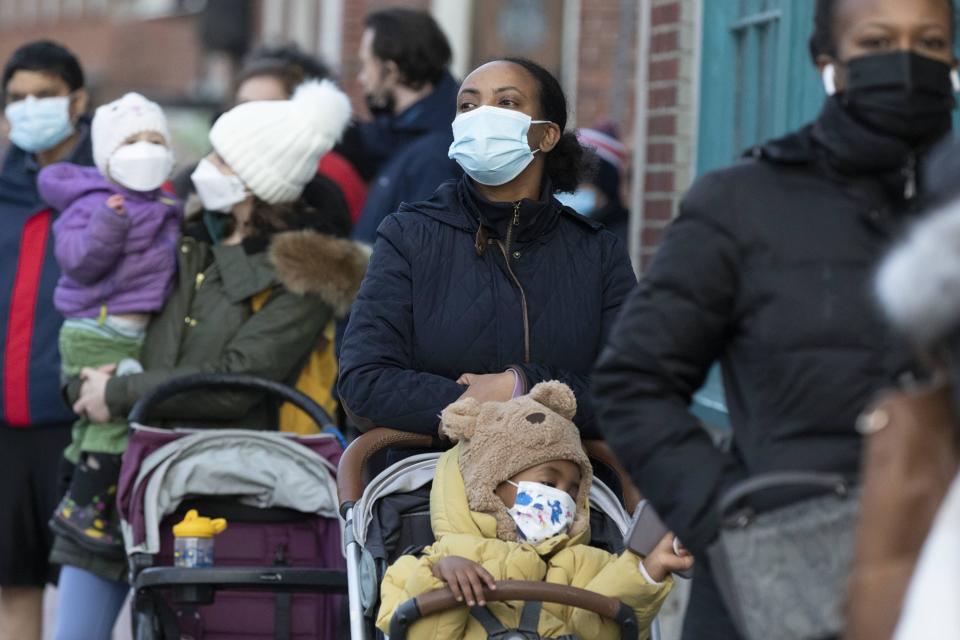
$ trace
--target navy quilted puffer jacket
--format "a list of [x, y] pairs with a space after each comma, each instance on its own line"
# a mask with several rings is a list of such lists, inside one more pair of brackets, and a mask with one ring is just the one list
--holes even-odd
[[383, 426], [435, 435], [441, 411], [466, 390], [455, 382], [463, 373], [500, 373], [513, 366], [523, 372], [527, 389], [540, 381], [558, 379], [573, 387], [580, 407], [574, 421], [586, 437], [597, 437], [594, 412], [589, 396], [589, 374], [623, 301], [636, 283], [626, 250], [619, 238], [555, 200], [548, 185], [540, 201], [525, 200], [518, 203], [491, 203], [478, 196], [467, 177], [443, 184], [429, 201], [404, 206], [382, 222], [370, 264], [351, 314], [342, 349], [339, 394], [347, 412], [361, 429]]

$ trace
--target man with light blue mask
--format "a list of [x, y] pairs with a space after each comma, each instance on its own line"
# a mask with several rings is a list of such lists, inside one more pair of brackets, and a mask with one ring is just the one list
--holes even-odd
[[0, 572], [0, 638], [41, 639], [43, 587], [56, 579], [56, 570], [47, 561], [53, 539], [47, 524], [59, 499], [59, 461], [69, 438], [73, 414], [60, 398], [59, 361], [57, 337], [63, 319], [53, 307], [53, 291], [60, 274], [52, 250], [51, 224], [57, 214], [43, 203], [36, 189], [37, 172], [44, 166], [60, 161], [93, 165], [88, 120], [83, 117], [89, 103], [82, 70], [75, 56], [57, 43], [42, 41], [26, 44], [15, 51], [2, 72], [2, 92], [10, 142], [0, 170], [0, 336], [0, 485]]

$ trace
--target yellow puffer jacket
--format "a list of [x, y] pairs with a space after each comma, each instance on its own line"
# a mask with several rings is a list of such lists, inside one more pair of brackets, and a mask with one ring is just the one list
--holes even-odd
[[[432, 567], [439, 559], [449, 556], [460, 556], [479, 563], [497, 580], [542, 581], [581, 588], [620, 600], [633, 608], [643, 631], [640, 638], [649, 637], [649, 626], [672, 587], [671, 578], [658, 585], [650, 585], [638, 569], [639, 557], [629, 552], [616, 556], [587, 545], [589, 531], [572, 539], [566, 535], [556, 536], [537, 545], [502, 541], [496, 538], [496, 520], [487, 514], [470, 511], [458, 463], [459, 444], [441, 456], [433, 483], [430, 501], [432, 525], [437, 540], [421, 557], [403, 556], [390, 567], [381, 586], [381, 606], [376, 625], [386, 633], [394, 610], [403, 602], [426, 592], [445, 587], [445, 583], [433, 576]], [[542, 636], [575, 635], [583, 639], [615, 640], [620, 637], [619, 626], [588, 611], [544, 602], [538, 630]], [[464, 606], [416, 621], [408, 633], [410, 640], [449, 639], [484, 640], [488, 635]], [[509, 628], [518, 625], [523, 602], [487, 603], [488, 610]]]

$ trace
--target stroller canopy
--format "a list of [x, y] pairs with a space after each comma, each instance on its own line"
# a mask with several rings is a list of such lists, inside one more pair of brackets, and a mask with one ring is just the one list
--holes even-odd
[[[135, 553], [156, 554], [160, 547], [159, 523], [167, 515], [174, 512], [185, 498], [192, 496], [229, 496], [244, 504], [260, 508], [282, 507], [330, 518], [338, 518], [335, 472], [335, 464], [319, 453], [329, 443], [331, 452], [340, 452], [334, 437], [326, 434], [297, 439], [280, 433], [231, 429], [182, 432], [155, 450], [132, 447], [125, 459], [125, 465], [134, 463], [138, 452], [142, 455], [132, 486], [120, 487], [121, 523], [128, 555]], [[153, 429], [138, 427], [137, 434], [148, 440]], [[163, 439], [171, 438], [168, 430]]]

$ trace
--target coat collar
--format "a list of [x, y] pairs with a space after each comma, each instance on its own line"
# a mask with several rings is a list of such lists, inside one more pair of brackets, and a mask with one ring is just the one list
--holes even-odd
[[[402, 203], [398, 209], [401, 215], [414, 213], [424, 215], [444, 224], [473, 235], [480, 229], [480, 222], [478, 216], [470, 211], [463, 201], [461, 184], [470, 179], [465, 175], [458, 179], [446, 181], [438, 188], [429, 200], [415, 203]], [[550, 196], [550, 206], [555, 209], [558, 219], [572, 220], [597, 233], [605, 227], [602, 223], [582, 216], [572, 209], [564, 206], [555, 198]], [[520, 239], [525, 241], [536, 239], [525, 236]], [[542, 236], [541, 240], [546, 241], [549, 236]]]
[[370, 252], [363, 244], [338, 238], [310, 230], [279, 232], [273, 236], [267, 251], [249, 253], [240, 245], [213, 244], [211, 251], [221, 276], [225, 293], [231, 303], [239, 303], [265, 290], [279, 285], [295, 295], [316, 295], [333, 308], [337, 316], [344, 317], [355, 299], [368, 264]]

